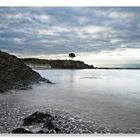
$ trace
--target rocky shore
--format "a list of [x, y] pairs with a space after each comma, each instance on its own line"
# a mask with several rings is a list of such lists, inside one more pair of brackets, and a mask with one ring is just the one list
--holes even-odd
[[34, 71], [29, 67], [21, 60], [15, 56], [4, 52], [0, 51], [0, 93], [4, 92], [10, 89], [19, 89], [21, 90], [26, 89], [31, 87], [30, 85], [34, 83], [39, 83], [40, 81], [49, 82], [50, 84], [50, 81], [46, 79], [41, 77], [40, 74]]
[[65, 114], [64, 116], [63, 112], [60, 116], [60, 114], [53, 114], [49, 112], [43, 112], [37, 111], [28, 116], [23, 119], [22, 124], [18, 127], [10, 131], [12, 132], [9, 133], [18, 134], [108, 134], [131, 133], [135, 133], [131, 131], [126, 129], [127, 130], [123, 130], [118, 128], [111, 128], [98, 125], [94, 122], [89, 121], [85, 121], [78, 117], [79, 116], [74, 116], [69, 114]]

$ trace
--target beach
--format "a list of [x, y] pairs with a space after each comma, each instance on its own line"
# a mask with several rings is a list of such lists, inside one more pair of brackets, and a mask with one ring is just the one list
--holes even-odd
[[[0, 94], [0, 110], [1, 108], [0, 117], [0, 133], [9, 133], [12, 129], [17, 128], [22, 126], [23, 119], [36, 111], [44, 112], [48, 112], [54, 115], [59, 115], [57, 124], [59, 128], [66, 130], [66, 126], [68, 132], [75, 133], [140, 133], [140, 117], [139, 119], [140, 111], [140, 89], [139, 85], [140, 77], [140, 70], [105, 70], [100, 69], [71, 70], [60, 70], [50, 69], [48, 70], [36, 70], [42, 77], [47, 78], [53, 82], [53, 84], [42, 83], [33, 85], [32, 89], [22, 90], [11, 90], [4, 94]], [[29, 129], [36, 129], [38, 128], [33, 128], [29, 127]]]

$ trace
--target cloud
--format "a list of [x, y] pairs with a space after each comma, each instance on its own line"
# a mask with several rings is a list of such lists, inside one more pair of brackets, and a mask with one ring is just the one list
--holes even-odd
[[136, 15], [134, 13], [130, 13], [122, 12], [113, 12], [109, 14], [109, 17], [114, 18], [124, 18], [122, 19], [127, 18], [132, 18]]
[[42, 20], [47, 20], [47, 21], [51, 18], [47, 15], [41, 15], [39, 18]]
[[8, 13], [10, 14], [5, 14], [5, 18], [12, 19], [19, 19], [24, 17], [25, 16], [21, 13], [17, 13], [13, 14]]
[[117, 44], [123, 41], [121, 40], [123, 39], [116, 38], [114, 38], [109, 41], [113, 44]]
[[86, 26], [82, 28], [82, 30], [88, 33], [94, 33], [97, 34], [95, 33], [105, 32], [109, 32], [111, 29], [108, 27], [99, 26], [95, 25], [88, 25], [90, 26]]
[[[120, 55], [115, 55], [115, 58], [119, 58], [120, 62], [124, 59], [122, 57], [124, 54], [129, 55], [124, 51], [122, 49], [126, 50], [130, 50], [133, 52], [134, 58], [130, 57], [134, 60], [139, 58], [135, 53], [139, 52], [140, 46], [140, 32], [139, 34], [140, 26], [140, 18], [139, 11], [140, 13], [140, 8], [134, 7], [135, 8], [127, 7], [115, 7], [111, 8], [107, 7], [0, 7], [0, 49], [6, 50], [7, 52], [11, 52], [20, 56], [48, 56], [59, 55], [63, 56], [70, 52], [74, 52], [79, 54], [83, 53], [87, 54], [92, 53], [93, 55], [98, 54], [102, 54], [103, 58], [106, 55], [105, 52], [108, 51], [110, 52], [108, 61], [114, 57], [114, 50]], [[130, 60], [128, 57], [125, 62]], [[101, 59], [96, 55], [99, 61]], [[121, 53], [117, 51], [121, 49]], [[137, 52], [135, 51], [137, 48]]]

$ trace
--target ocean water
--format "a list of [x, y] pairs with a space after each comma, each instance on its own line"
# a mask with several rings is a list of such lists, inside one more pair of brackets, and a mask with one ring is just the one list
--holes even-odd
[[92, 70], [37, 70], [42, 76], [52, 81], [55, 84], [48, 84], [44, 83], [36, 85], [34, 85], [32, 89], [27, 90], [15, 91], [9, 91], [8, 93], [0, 95], [0, 132], [5, 133], [9, 132], [14, 128], [20, 127], [22, 123], [22, 119], [35, 111], [48, 111], [56, 115], [60, 116], [60, 120], [62, 123], [58, 125], [66, 130], [66, 125], [69, 132], [70, 129], [72, 133], [81, 133], [85, 132], [94, 133], [132, 133], [140, 133], [140, 70], [102, 70], [94, 69]]

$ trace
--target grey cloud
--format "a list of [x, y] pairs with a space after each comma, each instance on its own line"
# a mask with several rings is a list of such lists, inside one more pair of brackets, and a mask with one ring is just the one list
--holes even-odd
[[[100, 52], [106, 50], [114, 50], [122, 47], [122, 44], [125, 48], [140, 48], [140, 36], [139, 32], [140, 28], [138, 25], [140, 22], [140, 8], [119, 8], [115, 7], [111, 8], [105, 7], [106, 8], [100, 7], [87, 7], [83, 8], [79, 7], [72, 8], [72, 7], [28, 7], [29, 8], [23, 7], [1, 7], [0, 10], [0, 49], [5, 49], [11, 52], [24, 54], [28, 53], [36, 55], [47, 54], [63, 54], [67, 53], [71, 51], [78, 52]], [[93, 26], [93, 32], [83, 31], [83, 29], [88, 26]], [[122, 40], [117, 42], [110, 41], [113, 39], [119, 39]], [[18, 38], [22, 40], [21, 42], [16, 42], [15, 38]], [[108, 28], [111, 30], [102, 30]]]

